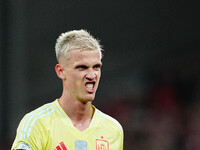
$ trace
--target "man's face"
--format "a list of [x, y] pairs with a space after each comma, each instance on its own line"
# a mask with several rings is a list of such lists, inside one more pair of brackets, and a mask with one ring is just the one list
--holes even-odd
[[96, 50], [88, 51], [84, 51], [74, 50], [70, 52], [70, 58], [64, 68], [64, 71], [66, 75], [66, 79], [64, 81], [64, 85], [71, 96], [76, 99], [81, 101], [86, 102], [94, 100], [96, 91], [98, 86], [101, 73], [101, 68], [102, 64], [100, 56], [100, 52]]

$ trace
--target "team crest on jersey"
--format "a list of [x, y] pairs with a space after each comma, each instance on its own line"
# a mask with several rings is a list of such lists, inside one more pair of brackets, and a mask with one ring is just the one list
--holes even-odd
[[109, 150], [109, 142], [105, 140], [102, 139], [104, 138], [100, 139], [96, 139], [96, 150]]

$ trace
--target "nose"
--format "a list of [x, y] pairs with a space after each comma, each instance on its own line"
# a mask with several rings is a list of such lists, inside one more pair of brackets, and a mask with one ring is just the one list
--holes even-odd
[[92, 80], [96, 78], [96, 74], [94, 73], [88, 73], [86, 76], [86, 77], [88, 80]]

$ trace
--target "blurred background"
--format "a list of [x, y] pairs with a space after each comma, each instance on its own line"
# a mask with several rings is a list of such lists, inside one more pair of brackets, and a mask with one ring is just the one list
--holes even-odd
[[57, 37], [63, 32], [75, 29], [87, 29], [91, 34], [100, 39], [105, 51], [103, 60], [102, 76], [101, 80], [94, 104], [98, 108], [116, 118], [123, 126], [125, 135], [124, 144], [124, 150], [199, 150], [200, 144], [200, 57], [200, 12], [199, 6], [195, 1], [165, 0], [160, 1], [154, 0], [127, 0], [123, 1], [119, 0], [112, 1], [106, 0], [89, 0], [85, 1], [77, 0], [42, 1], [32, 0], [0, 0], [0, 112], [0, 149], [5, 150], [10, 149], [16, 133], [16, 129], [23, 116], [28, 112], [46, 103], [53, 101], [61, 95], [62, 89], [61, 81], [56, 75], [54, 69], [56, 62], [54, 48]]

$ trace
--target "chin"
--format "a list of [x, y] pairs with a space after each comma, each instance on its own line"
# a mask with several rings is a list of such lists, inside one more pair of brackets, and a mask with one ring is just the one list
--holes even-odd
[[94, 99], [94, 97], [90, 98], [87, 98], [86, 101], [93, 101]]
[[87, 102], [92, 102], [94, 100], [95, 96], [87, 96], [83, 98], [82, 101], [86, 103]]

